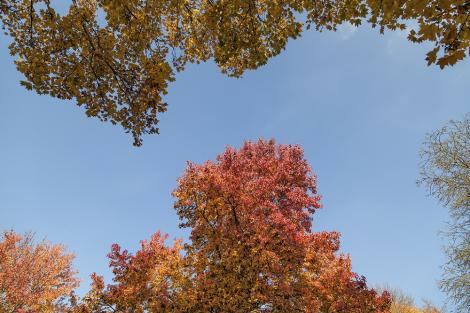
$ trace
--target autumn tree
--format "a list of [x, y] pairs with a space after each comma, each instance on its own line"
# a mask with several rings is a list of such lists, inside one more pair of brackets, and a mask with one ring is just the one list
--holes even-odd
[[[141, 145], [143, 133], [158, 133], [158, 116], [168, 108], [163, 98], [167, 92], [168, 84], [174, 80], [175, 72], [183, 70], [186, 64], [204, 62], [211, 59], [229, 76], [240, 77], [244, 71], [256, 69], [281, 52], [289, 40], [299, 37], [305, 29], [334, 30], [342, 23], [350, 23], [357, 26], [364, 22], [379, 27], [381, 31], [409, 28], [408, 39], [418, 43], [428, 41], [436, 45], [427, 55], [428, 64], [437, 63], [441, 68], [454, 64], [465, 57], [470, 44], [469, 15], [470, 2], [465, 0], [404, 0], [392, 1], [370, 0], [284, 0], [280, 1], [262, 0], [201, 0], [197, 1], [181, 0], [72, 0], [68, 11], [61, 16], [49, 0], [0, 0], [0, 19], [7, 35], [11, 36], [10, 53], [16, 57], [15, 64], [25, 78], [21, 83], [28, 89], [62, 99], [70, 99], [86, 109], [86, 114], [114, 124], [121, 124], [125, 131], [132, 133], [135, 145]], [[106, 21], [97, 18], [102, 12]]]
[[105, 286], [103, 277], [93, 274], [91, 291], [78, 303], [70, 309], [73, 312], [168, 312], [182, 312], [181, 308], [187, 300], [183, 296], [182, 289], [187, 286], [190, 276], [185, 274], [185, 262], [180, 241], [175, 241], [172, 247], [164, 245], [168, 235], [162, 235], [158, 232], [153, 235], [149, 241], [142, 241], [140, 250], [134, 255], [122, 249], [116, 244], [112, 246], [112, 250], [108, 255], [114, 278], [114, 284]]
[[92, 289], [82, 304], [76, 308], [77, 312], [292, 312], [321, 313], [371, 313], [388, 312], [390, 299], [387, 293], [380, 294], [367, 287], [365, 278], [352, 272], [349, 256], [339, 253], [339, 234], [335, 232], [312, 232], [312, 216], [321, 203], [316, 188], [316, 179], [304, 158], [302, 149], [297, 146], [276, 145], [274, 141], [260, 141], [255, 143], [246, 142], [240, 150], [229, 148], [213, 162], [209, 161], [202, 164], [189, 163], [174, 192], [176, 210], [181, 220], [181, 227], [190, 229], [189, 241], [182, 245], [178, 240], [171, 246], [165, 245], [165, 236], [156, 233], [150, 241], [142, 242], [141, 249], [134, 255], [114, 244], [109, 256], [114, 275], [114, 283], [106, 287], [102, 278], [94, 275]]
[[444, 127], [428, 135], [422, 151], [421, 174], [421, 183], [428, 187], [430, 193], [438, 198], [449, 210], [451, 220], [449, 228], [445, 234], [450, 242], [446, 250], [448, 260], [444, 268], [444, 275], [441, 281], [441, 288], [448, 294], [458, 307], [459, 312], [467, 312], [470, 307], [470, 115], [466, 115], [462, 121], [451, 121]]
[[59, 312], [63, 307], [64, 301], [78, 285], [78, 280], [74, 277], [75, 273], [71, 266], [73, 255], [66, 253], [64, 247], [43, 242], [35, 244], [32, 235], [28, 234], [23, 236], [13, 232], [4, 233], [0, 242], [0, 312], [5, 313], [28, 312], [45, 313]]
[[387, 291], [391, 296], [392, 301], [390, 309], [390, 313], [441, 313], [445, 312], [438, 308], [428, 301], [424, 300], [424, 307], [420, 308], [416, 306], [413, 297], [406, 293], [402, 290], [398, 288], [393, 288], [386, 285], [384, 286], [377, 287], [377, 290], [382, 291]]

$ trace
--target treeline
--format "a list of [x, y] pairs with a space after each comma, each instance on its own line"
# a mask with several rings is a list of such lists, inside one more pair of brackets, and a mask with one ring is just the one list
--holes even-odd
[[376, 290], [368, 286], [365, 277], [353, 272], [350, 257], [339, 252], [340, 234], [336, 232], [313, 232], [311, 222], [316, 210], [321, 208], [320, 198], [317, 193], [316, 178], [305, 159], [301, 147], [294, 145], [280, 145], [270, 141], [260, 140], [256, 142], [247, 142], [238, 150], [229, 147], [214, 160], [199, 164], [189, 163], [173, 193], [176, 200], [174, 207], [181, 221], [180, 227], [191, 229], [188, 243], [177, 240], [168, 245], [166, 236], [157, 231], [149, 240], [143, 240], [137, 253], [132, 253], [114, 244], [108, 256], [113, 275], [113, 283], [107, 285], [101, 276], [93, 273], [90, 291], [81, 298], [73, 293], [78, 284], [72, 265], [73, 256], [61, 246], [44, 242], [34, 243], [32, 236], [22, 236], [13, 232], [4, 233], [0, 246], [0, 312], [24, 313], [55, 312], [80, 313], [150, 312], [286, 312], [327, 313], [438, 313], [437, 309], [430, 306], [422, 310], [416, 308], [411, 301], [405, 301], [390, 290]]

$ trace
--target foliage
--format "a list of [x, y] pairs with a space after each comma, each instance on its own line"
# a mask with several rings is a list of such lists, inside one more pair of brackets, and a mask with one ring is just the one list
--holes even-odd
[[339, 253], [339, 234], [334, 232], [311, 232], [311, 216], [320, 205], [316, 190], [316, 180], [304, 158], [301, 147], [278, 145], [273, 141], [260, 141], [256, 143], [247, 142], [240, 150], [229, 148], [213, 162], [208, 161], [200, 165], [189, 163], [174, 193], [176, 199], [175, 208], [182, 222], [181, 227], [190, 229], [190, 241], [183, 246], [178, 240], [171, 246], [164, 245], [166, 237], [157, 232], [148, 242], [142, 242], [140, 250], [134, 255], [114, 244], [109, 256], [114, 275], [114, 283], [106, 287], [102, 277], [94, 275], [92, 290], [73, 311], [82, 313], [91, 312], [240, 312], [372, 313], [387, 312], [391, 302], [388, 293], [379, 294], [367, 287], [365, 278], [352, 272], [349, 257]]
[[391, 311], [389, 312], [394, 313], [441, 313], [441, 310], [429, 304], [425, 305], [425, 307], [421, 309], [412, 305], [401, 304], [393, 302], [392, 301]]
[[421, 172], [422, 176], [421, 182], [429, 188], [431, 194], [436, 196], [441, 202], [449, 208], [451, 220], [450, 226], [446, 234], [450, 240], [450, 244], [446, 249], [448, 261], [444, 268], [444, 275], [441, 281], [441, 287], [452, 299], [458, 306], [459, 312], [467, 312], [470, 305], [470, 114], [461, 121], [452, 121], [442, 128], [429, 135], [426, 140], [422, 154]]
[[187, 282], [188, 277], [184, 273], [184, 261], [179, 240], [175, 242], [173, 247], [165, 246], [166, 237], [157, 232], [152, 237], [150, 241], [142, 241], [140, 250], [134, 256], [126, 250], [122, 251], [120, 247], [116, 244], [112, 246], [112, 250], [109, 254], [110, 266], [114, 275], [114, 284], [105, 287], [103, 278], [95, 274], [92, 275], [92, 288], [83, 301], [72, 308], [73, 312], [106, 312], [110, 311], [117, 312], [178, 312], [186, 300], [181, 297], [181, 289]]
[[411, 42], [421, 43], [427, 41], [435, 44], [435, 48], [428, 52], [426, 58], [428, 65], [436, 63], [441, 69], [447, 66], [452, 65], [465, 58], [468, 53], [468, 49], [470, 45], [470, 1], [462, 0], [402, 0], [394, 1], [366, 0], [371, 16], [369, 22], [379, 26], [382, 32], [387, 28], [392, 30], [399, 29], [406, 29], [408, 24], [416, 24], [410, 27], [408, 38]]
[[[158, 133], [158, 116], [168, 108], [162, 97], [167, 93], [168, 84], [174, 80], [175, 71], [182, 71], [188, 62], [197, 63], [213, 59], [223, 73], [240, 78], [244, 71], [258, 68], [282, 51], [290, 38], [297, 38], [307, 28], [335, 30], [339, 24], [350, 23], [357, 26], [365, 21], [381, 28], [381, 33], [386, 29], [404, 29], [411, 24], [408, 38], [414, 42], [430, 41], [436, 45], [427, 55], [428, 64], [437, 63], [441, 68], [454, 64], [465, 57], [470, 44], [469, 13], [470, 2], [465, 0], [403, 0], [391, 1], [369, 0], [275, 0], [200, 0], [196, 1], [182, 0], [73, 0], [67, 13], [61, 16], [48, 0], [0, 0], [0, 18], [7, 34], [12, 38], [10, 53], [18, 58], [15, 62], [18, 69], [27, 78], [21, 83], [28, 89], [62, 99], [73, 99], [86, 109], [86, 114], [114, 124], [121, 124], [126, 131], [132, 133], [135, 145], [141, 145], [143, 133]], [[98, 17], [101, 12], [106, 17], [103, 24]]]
[[43, 242], [34, 245], [33, 235], [29, 234], [22, 236], [13, 232], [5, 232], [0, 243], [0, 312], [48, 312], [58, 312], [62, 307], [64, 298], [69, 296], [73, 289], [78, 286], [78, 281], [74, 276], [75, 272], [70, 268], [73, 257], [71, 254], [67, 254], [62, 245], [54, 245]]
[[428, 301], [424, 300], [424, 305], [421, 309], [415, 305], [413, 297], [409, 295], [402, 290], [397, 288], [393, 288], [387, 285], [375, 288], [380, 292], [387, 291], [391, 296], [392, 303], [391, 301], [390, 313], [443, 313], [444, 311], [436, 307]]

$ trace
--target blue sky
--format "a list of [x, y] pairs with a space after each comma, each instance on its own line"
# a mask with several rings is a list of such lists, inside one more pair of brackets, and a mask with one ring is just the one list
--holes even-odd
[[436, 287], [445, 258], [441, 249], [444, 242], [437, 233], [444, 228], [448, 213], [436, 200], [427, 196], [424, 188], [417, 187], [419, 152], [425, 134], [440, 127], [450, 119], [460, 119], [469, 111], [468, 82], [470, 78], [470, 63], [466, 61], [444, 71], [425, 65], [424, 56], [429, 47], [408, 43], [403, 33], [390, 33], [382, 36], [367, 27], [356, 29], [344, 27], [337, 33], [310, 31], [288, 45], [287, 50], [257, 71], [246, 73], [242, 79], [224, 77], [214, 64], [190, 65], [171, 86], [167, 98], [170, 110], [161, 116], [161, 135], [145, 137], [143, 148], [132, 147], [132, 138], [117, 127], [86, 117], [82, 109], [69, 102], [38, 95], [19, 86], [20, 77], [6, 48], [8, 41], [5, 36], [0, 37], [0, 104], [0, 230], [35, 231], [39, 237], [64, 244], [76, 254], [75, 265], [82, 280], [81, 293], [88, 289], [88, 275], [95, 271], [110, 277], [105, 256], [114, 241], [134, 251], [140, 241], [159, 229], [173, 237], [184, 236], [172, 207], [171, 193], [188, 160], [199, 162], [212, 159], [228, 145], [239, 147], [245, 139], [274, 138], [280, 143], [301, 144], [316, 175], [324, 207], [314, 217], [314, 230], [336, 230], [342, 232], [342, 250], [351, 254], [354, 270], [366, 276], [371, 284], [387, 284], [401, 288], [419, 300], [425, 298], [442, 305], [446, 297]]

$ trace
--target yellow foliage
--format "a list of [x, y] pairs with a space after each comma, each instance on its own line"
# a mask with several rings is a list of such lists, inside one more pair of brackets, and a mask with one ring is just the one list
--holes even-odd
[[[399, 0], [393, 1], [371, 0], [195, 0], [73, 0], [68, 12], [62, 16], [52, 7], [49, 0], [0, 0], [0, 19], [6, 32], [13, 40], [10, 46], [10, 53], [17, 57], [16, 66], [25, 77], [24, 87], [62, 99], [73, 99], [86, 109], [86, 114], [114, 124], [118, 123], [133, 134], [135, 146], [141, 144], [144, 133], [158, 133], [158, 115], [166, 110], [166, 104], [162, 98], [167, 92], [168, 83], [174, 80], [175, 71], [182, 71], [187, 62], [198, 63], [213, 59], [223, 72], [231, 76], [240, 77], [245, 70], [255, 69], [265, 64], [284, 49], [289, 39], [299, 37], [304, 29], [335, 30], [338, 25], [347, 22], [357, 26], [364, 22], [380, 27], [381, 33], [386, 29], [405, 29], [409, 20], [418, 25], [410, 29], [408, 39], [414, 42], [432, 41], [437, 47], [427, 54], [428, 64], [437, 64], [442, 68], [454, 64], [465, 57], [470, 44], [470, 2], [463, 0]], [[104, 12], [106, 20], [104, 25], [97, 23], [99, 10]]]

